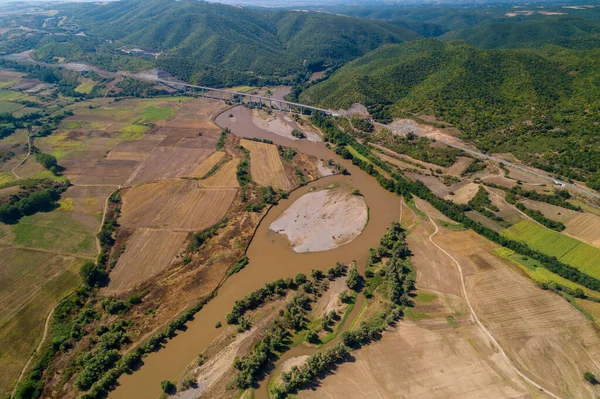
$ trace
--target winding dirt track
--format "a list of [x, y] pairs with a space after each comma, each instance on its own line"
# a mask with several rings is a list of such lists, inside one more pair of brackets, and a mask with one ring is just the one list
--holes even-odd
[[34, 357], [40, 350], [47, 337], [48, 332], [51, 318], [55, 309], [63, 301], [61, 300], [52, 308], [47, 317], [45, 322], [43, 334], [41, 339], [38, 345], [32, 354], [23, 368], [20, 374], [14, 387], [10, 397], [15, 397], [16, 392], [18, 386], [29, 366]]
[[[434, 242], [433, 237], [438, 234], [439, 230], [437, 225], [428, 213], [425, 213], [436, 230], [432, 233], [428, 238], [431, 243], [450, 258], [457, 268], [460, 276], [462, 291], [468, 307], [473, 318], [476, 323], [490, 340], [498, 349], [499, 352], [506, 362], [509, 367], [519, 376], [533, 386], [543, 392], [555, 399], [560, 399], [562, 398], [545, 389], [540, 385], [528, 377], [517, 368], [506, 354], [504, 350], [488, 329], [482, 323], [476, 313], [470, 301], [466, 288], [465, 281], [461, 265], [454, 257], [440, 246]], [[422, 211], [422, 210], [415, 201], [415, 206]]]

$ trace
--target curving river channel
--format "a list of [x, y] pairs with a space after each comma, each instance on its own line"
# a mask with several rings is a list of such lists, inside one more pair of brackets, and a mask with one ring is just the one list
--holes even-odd
[[[221, 331], [214, 328], [217, 321], [223, 322], [225, 316], [232, 308], [234, 301], [272, 281], [279, 278], [292, 277], [300, 272], [308, 274], [312, 268], [326, 269], [338, 262], [357, 261], [359, 269], [364, 269], [368, 255], [368, 249], [375, 246], [391, 222], [400, 218], [400, 199], [380, 187], [377, 181], [351, 163], [337, 156], [322, 143], [312, 143], [305, 140], [291, 140], [261, 129], [252, 124], [252, 111], [243, 107], [236, 107], [220, 115], [215, 121], [222, 127], [229, 127], [235, 136], [266, 138], [274, 142], [323, 159], [332, 159], [344, 165], [352, 175], [348, 176], [331, 176], [311, 183], [293, 192], [290, 196], [271, 209], [258, 228], [247, 252], [250, 262], [243, 270], [229, 278], [220, 289], [217, 296], [204, 307], [187, 326], [187, 331], [180, 332], [159, 351], [147, 356], [141, 368], [132, 374], [125, 374], [119, 380], [119, 386], [109, 394], [109, 399], [129, 399], [133, 398], [154, 399], [160, 395], [160, 381], [167, 379], [174, 380], [183, 369], [198, 356]], [[295, 200], [315, 187], [327, 186], [335, 182], [349, 184], [361, 191], [370, 210], [369, 222], [361, 235], [351, 243], [329, 251], [312, 253], [295, 253], [284, 236], [268, 230], [269, 225], [285, 211]], [[261, 387], [259, 395], [266, 396], [266, 389]], [[288, 358], [302, 349], [298, 349], [283, 357]], [[228, 118], [230, 112], [236, 118]]]

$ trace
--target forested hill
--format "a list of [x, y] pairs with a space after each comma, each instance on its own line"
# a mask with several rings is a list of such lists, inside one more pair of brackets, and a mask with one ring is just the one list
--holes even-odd
[[441, 36], [446, 40], [463, 40], [480, 48], [525, 48], [540, 47], [547, 44], [553, 44], [575, 49], [590, 49], [600, 47], [600, 22], [567, 16], [549, 17], [541, 19], [522, 21], [514, 21], [510, 20], [499, 22], [493, 22], [486, 25], [453, 31]]
[[537, 50], [481, 50], [462, 42], [446, 42], [434, 39], [426, 39], [402, 44], [385, 46], [341, 68], [327, 80], [309, 88], [300, 95], [300, 101], [331, 108], [344, 108], [356, 102], [367, 105], [374, 116], [384, 120], [396, 117], [418, 114], [429, 114], [451, 123], [460, 129], [482, 149], [494, 152], [511, 152], [532, 164], [567, 176], [592, 182], [600, 178], [596, 173], [600, 168], [600, 66], [597, 61], [600, 56], [600, 50], [576, 51], [551, 45]]
[[298, 72], [306, 66], [310, 67], [345, 62], [360, 56], [386, 43], [397, 43], [418, 38], [418, 34], [405, 28], [384, 22], [313, 12], [274, 11], [263, 9], [251, 9], [197, 1], [153, 0], [124, 0], [103, 4], [68, 5], [64, 8], [61, 15], [69, 16], [69, 22], [77, 24], [88, 35], [117, 41], [121, 43], [164, 52], [158, 59], [159, 65], [188, 80], [196, 81], [204, 66], [228, 70], [234, 73], [246, 73], [256, 76], [284, 76]]

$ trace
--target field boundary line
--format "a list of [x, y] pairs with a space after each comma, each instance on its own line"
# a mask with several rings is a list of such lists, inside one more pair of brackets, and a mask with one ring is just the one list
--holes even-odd
[[[428, 237], [429, 241], [436, 247], [449, 257], [458, 269], [460, 277], [462, 291], [471, 314], [476, 323], [484, 333], [498, 349], [500, 354], [507, 364], [516, 374], [536, 388], [555, 399], [563, 399], [547, 390], [527, 376], [516, 367], [510, 359], [502, 347], [498, 342], [493, 335], [483, 324], [480, 320], [472, 305], [466, 289], [465, 281], [461, 265], [452, 255], [436, 243], [433, 241], [433, 237], [438, 234], [439, 230], [438, 226], [428, 213], [425, 212], [430, 221], [433, 225], [435, 229]], [[424, 212], [418, 205], [415, 201], [415, 206], [420, 210]]]
[[28, 134], [28, 152], [25, 158], [19, 162], [16, 166], [11, 169], [12, 174], [18, 179], [16, 180], [20, 180], [20, 177], [15, 171], [17, 168], [24, 164], [30, 156], [31, 154], [31, 137], [29, 133]]
[[[23, 377], [30, 365], [35, 356], [40, 350], [42, 346], [46, 340], [48, 333], [50, 321], [55, 310], [58, 305], [63, 302], [66, 297], [57, 302], [57, 303], [50, 311], [46, 319], [45, 323], [42, 337], [38, 345], [29, 358], [27, 362], [23, 368], [16, 382], [12, 392], [11, 397], [15, 396], [17, 388]], [[70, 293], [67, 297], [71, 295]]]

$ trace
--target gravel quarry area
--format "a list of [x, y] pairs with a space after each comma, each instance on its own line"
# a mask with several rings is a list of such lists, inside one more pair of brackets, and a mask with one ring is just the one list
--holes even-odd
[[336, 187], [305, 194], [297, 200], [276, 220], [269, 226], [270, 230], [286, 235], [294, 251], [298, 253], [327, 251], [351, 242], [361, 234], [368, 220], [368, 209], [363, 197], [359, 195], [353, 195], [351, 187]]

